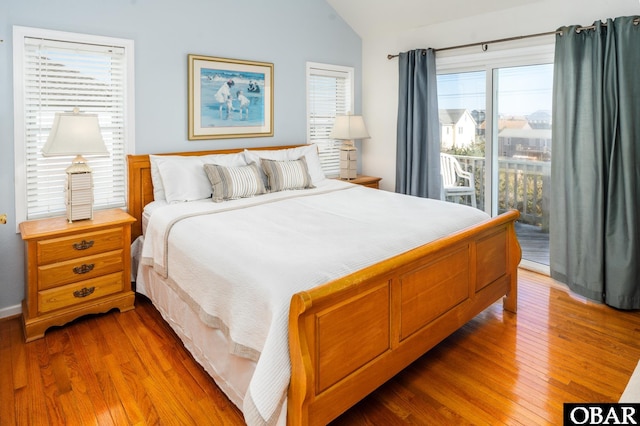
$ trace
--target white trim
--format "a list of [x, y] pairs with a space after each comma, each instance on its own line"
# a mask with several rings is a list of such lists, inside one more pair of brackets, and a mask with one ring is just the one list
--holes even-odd
[[531, 261], [523, 258], [520, 262], [519, 268], [530, 271], [538, 273], [542, 275], [550, 276], [550, 266], [536, 262]]
[[352, 79], [355, 71], [353, 67], [321, 63], [313, 62], [306, 62], [306, 67], [307, 71], [314, 69], [325, 72], [330, 76], [333, 72], [335, 76], [341, 77], [343, 73], [349, 73]]
[[497, 95], [493, 89], [495, 78], [495, 70], [485, 69], [485, 101], [486, 105], [485, 118], [486, 123], [488, 117], [491, 121], [491, 126], [485, 126], [485, 193], [488, 197], [485, 195], [484, 209], [490, 216], [495, 217], [498, 212], [497, 204], [498, 188], [497, 150], [493, 148], [497, 145], [497, 131], [494, 136], [494, 130], [497, 124], [497, 113], [496, 109], [497, 101]]
[[0, 309], [0, 319], [8, 318], [18, 316], [22, 314], [22, 307], [19, 303], [18, 305], [11, 306], [4, 308]]
[[[336, 109], [336, 114], [355, 113], [355, 69], [352, 67], [319, 63], [315, 62], [307, 62], [305, 75], [306, 85], [306, 138], [307, 144], [318, 143], [320, 150], [321, 165], [326, 175], [331, 177], [338, 174], [340, 160], [338, 146], [339, 141], [329, 139], [327, 134], [327, 138], [316, 136], [312, 139], [311, 126], [312, 128], [311, 113], [311, 100], [310, 93], [312, 88], [310, 84], [311, 76], [318, 76], [336, 80], [336, 82], [340, 80], [348, 81], [349, 87], [345, 87], [343, 94], [345, 95], [345, 103], [340, 103]], [[326, 130], [326, 126], [322, 126], [313, 128]]]
[[534, 46], [510, 48], [476, 53], [436, 54], [436, 70], [438, 74], [445, 73], [488, 70], [494, 68], [499, 68], [553, 63], [554, 59], [555, 46], [554, 42]]
[[26, 173], [24, 104], [23, 100], [24, 92], [24, 72], [25, 38], [39, 38], [91, 44], [117, 46], [125, 48], [126, 68], [127, 74], [124, 97], [124, 117], [125, 125], [124, 146], [125, 154], [133, 154], [135, 149], [135, 95], [134, 84], [135, 80], [134, 55], [134, 41], [132, 40], [44, 29], [19, 26], [13, 26], [13, 51], [14, 105], [14, 161], [16, 232], [19, 232], [18, 224], [27, 218], [26, 196], [27, 192]]

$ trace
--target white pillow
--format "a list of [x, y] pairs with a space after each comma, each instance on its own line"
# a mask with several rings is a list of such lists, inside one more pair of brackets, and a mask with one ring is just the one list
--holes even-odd
[[149, 156], [150, 162], [150, 169], [153, 188], [154, 198], [155, 201], [165, 201], [166, 199], [164, 189], [160, 175], [157, 163], [158, 159], [167, 156], [162, 156], [150, 154]]
[[243, 153], [233, 154], [215, 154], [200, 156], [154, 156], [151, 172], [154, 189], [154, 199], [158, 200], [156, 196], [156, 190], [154, 178], [153, 164], [155, 163], [161, 183], [162, 190], [157, 190], [164, 193], [164, 198], [167, 202], [172, 203], [192, 201], [211, 197], [211, 186], [203, 167], [205, 163], [234, 167], [247, 165]]
[[[278, 161], [292, 161], [297, 160], [304, 156], [310, 177], [314, 186], [327, 178], [321, 168], [317, 145], [315, 143], [293, 148], [276, 150], [244, 150], [246, 163], [250, 164], [254, 162], [260, 166], [260, 158]], [[266, 175], [263, 174], [263, 178], [266, 182]]]

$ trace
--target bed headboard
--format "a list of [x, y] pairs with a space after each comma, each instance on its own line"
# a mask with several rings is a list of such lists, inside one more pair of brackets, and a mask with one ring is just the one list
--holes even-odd
[[[136, 218], [136, 222], [132, 225], [132, 241], [142, 234], [142, 215], [144, 206], [154, 200], [153, 195], [153, 187], [151, 177], [151, 170], [149, 154], [127, 155], [128, 179], [128, 210], [129, 214]], [[214, 154], [225, 154], [241, 152], [246, 148], [236, 148], [232, 149], [168, 153], [157, 154], [160, 155], [173, 155], [194, 156]], [[303, 145], [289, 145], [287, 146], [279, 146], [247, 148], [253, 150], [269, 150], [293, 148]]]

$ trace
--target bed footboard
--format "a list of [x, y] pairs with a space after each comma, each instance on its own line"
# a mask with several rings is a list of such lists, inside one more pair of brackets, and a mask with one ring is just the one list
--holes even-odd
[[294, 295], [291, 302], [289, 322], [289, 340], [292, 374], [288, 397], [288, 425], [324, 425], [345, 411], [503, 296], [504, 309], [515, 313], [517, 305], [517, 267], [521, 257], [521, 251], [516, 237], [514, 224], [519, 215], [517, 211], [510, 211], [480, 224], [384, 261], [319, 287]]

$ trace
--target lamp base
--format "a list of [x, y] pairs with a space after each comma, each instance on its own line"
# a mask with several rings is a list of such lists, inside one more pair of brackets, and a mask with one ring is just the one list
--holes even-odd
[[340, 149], [340, 179], [345, 180], [354, 180], [357, 176], [357, 150], [352, 141], [345, 141], [342, 145]]
[[93, 195], [92, 172], [91, 168], [84, 162], [76, 162], [74, 159], [74, 163], [66, 169], [67, 176], [66, 193], [66, 205], [67, 219], [69, 223], [80, 220], [93, 219]]

